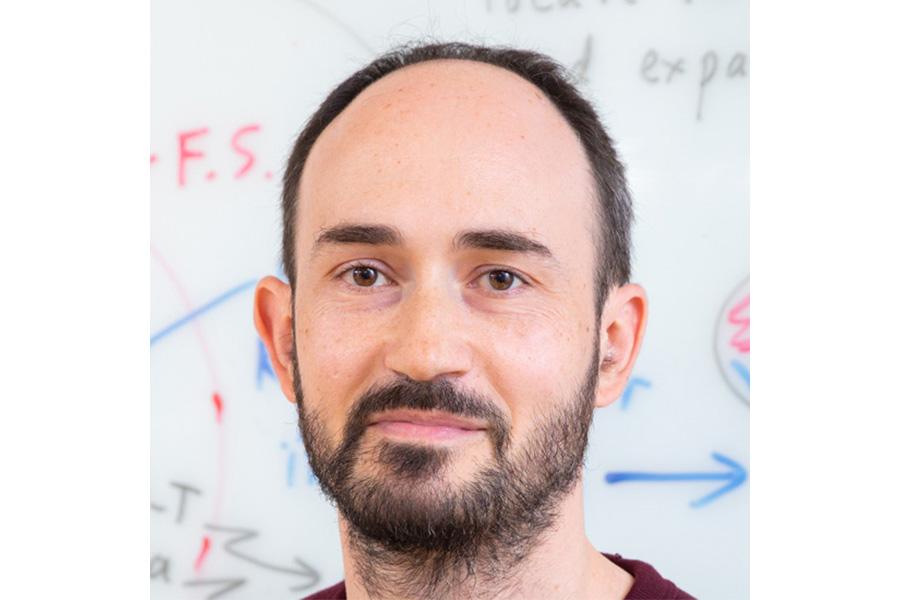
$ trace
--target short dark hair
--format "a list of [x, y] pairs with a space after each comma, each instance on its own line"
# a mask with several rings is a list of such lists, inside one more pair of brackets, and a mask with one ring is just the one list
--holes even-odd
[[293, 293], [295, 288], [296, 268], [294, 249], [299, 184], [306, 160], [315, 142], [327, 126], [368, 86], [383, 77], [406, 66], [431, 60], [454, 59], [480, 62], [505, 68], [538, 87], [556, 107], [577, 134], [584, 148], [596, 186], [593, 216], [598, 226], [594, 237], [595, 271], [594, 283], [596, 316], [599, 320], [609, 287], [626, 283], [630, 280], [630, 233], [633, 217], [632, 204], [623, 167], [613, 145], [590, 102], [582, 96], [569, 72], [555, 60], [537, 52], [507, 47], [475, 45], [466, 43], [443, 43], [408, 44], [385, 53], [338, 85], [327, 97], [307, 122], [298, 136], [287, 164], [283, 179], [282, 205], [283, 219], [282, 262]]

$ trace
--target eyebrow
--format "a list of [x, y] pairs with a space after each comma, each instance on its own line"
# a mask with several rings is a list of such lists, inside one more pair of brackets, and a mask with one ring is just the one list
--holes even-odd
[[[524, 234], [511, 229], [498, 228], [470, 229], [460, 231], [453, 237], [453, 250], [472, 249], [482, 249], [508, 251], [526, 255], [536, 258], [556, 268], [560, 267], [559, 261], [547, 246]], [[405, 239], [401, 232], [393, 226], [365, 223], [342, 223], [321, 230], [314, 243], [312, 254], [313, 258], [327, 246], [335, 246], [357, 244], [396, 246], [405, 246]]]

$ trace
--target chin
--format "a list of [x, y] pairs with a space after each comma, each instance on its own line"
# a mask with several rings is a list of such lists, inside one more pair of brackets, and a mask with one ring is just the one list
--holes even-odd
[[496, 479], [490, 468], [482, 472], [459, 474], [453, 467], [457, 460], [465, 461], [465, 470], [475, 463], [451, 449], [416, 444], [380, 443], [369, 452], [361, 453], [353, 475], [342, 489], [337, 503], [341, 512], [359, 534], [388, 548], [400, 551], [446, 551], [470, 546], [493, 520], [498, 508], [496, 501], [502, 496], [495, 487]]

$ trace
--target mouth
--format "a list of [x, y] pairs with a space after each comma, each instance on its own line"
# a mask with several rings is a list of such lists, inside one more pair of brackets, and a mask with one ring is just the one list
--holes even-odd
[[438, 441], [448, 441], [459, 440], [476, 436], [487, 430], [487, 424], [474, 420], [470, 420], [446, 413], [431, 411], [400, 410], [402, 411], [392, 411], [378, 415], [369, 421], [368, 429], [390, 437], [409, 440]]

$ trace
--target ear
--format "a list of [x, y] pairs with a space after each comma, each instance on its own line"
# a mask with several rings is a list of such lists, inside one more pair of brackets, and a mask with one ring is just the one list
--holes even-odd
[[268, 276], [259, 281], [256, 287], [254, 301], [254, 322], [258, 333], [265, 346], [283, 393], [290, 402], [297, 402], [294, 393], [292, 359], [294, 348], [293, 327], [291, 305], [291, 291], [289, 285], [272, 276]]
[[604, 407], [615, 401], [623, 392], [640, 349], [647, 318], [647, 299], [645, 290], [637, 284], [626, 284], [612, 290], [606, 302], [601, 320], [601, 338], [600, 342], [601, 362], [595, 398], [595, 407]]

